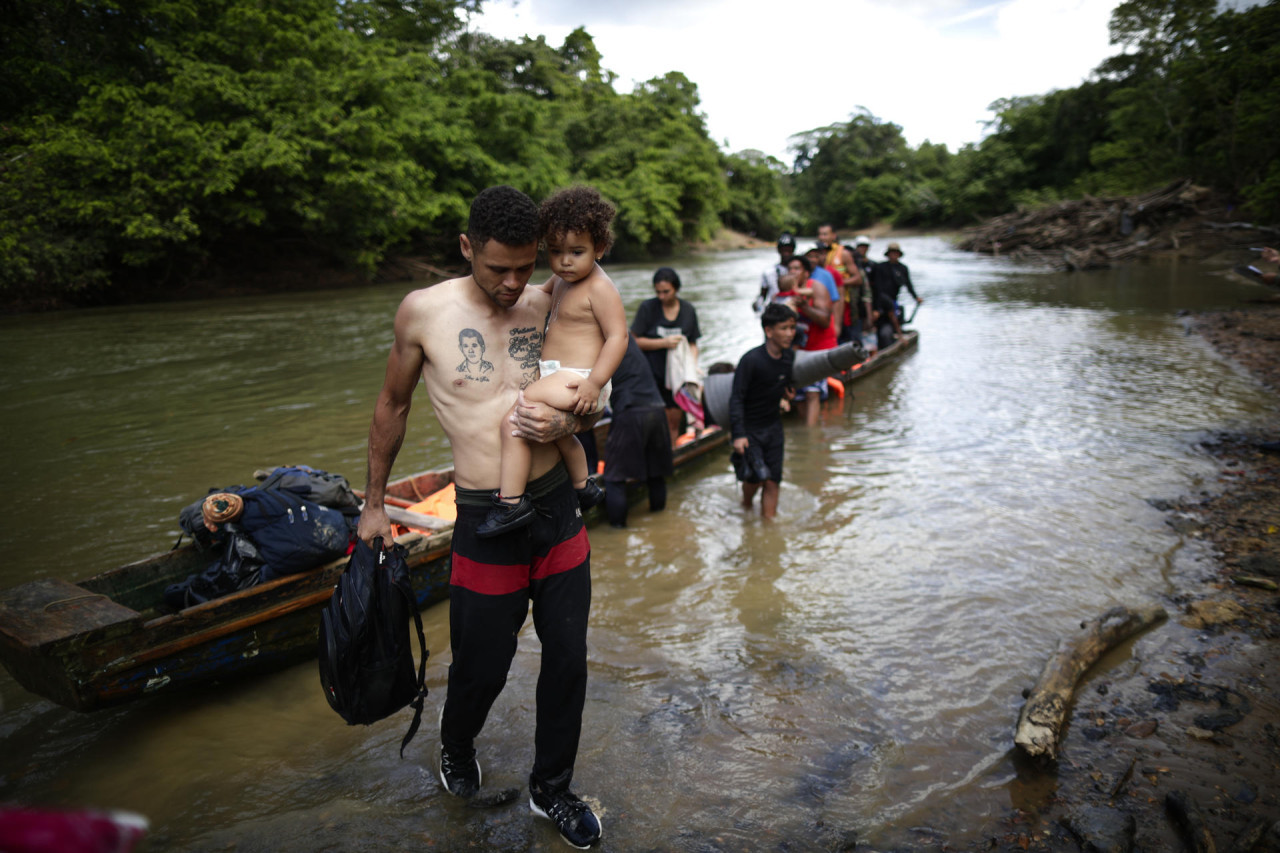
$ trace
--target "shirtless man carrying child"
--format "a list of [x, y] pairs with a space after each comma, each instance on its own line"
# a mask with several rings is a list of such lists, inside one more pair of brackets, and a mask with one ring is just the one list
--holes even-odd
[[[536, 204], [509, 185], [486, 189], [475, 198], [459, 248], [472, 267], [472, 274], [409, 293], [396, 313], [392, 346], [369, 434], [367, 491], [358, 531], [361, 540], [390, 547], [392, 532], [384, 501], [388, 476], [403, 441], [415, 388], [422, 383], [452, 449], [458, 510], [452, 538], [449, 608], [452, 658], [441, 721], [440, 777], [445, 791], [462, 798], [474, 799], [483, 781], [475, 742], [494, 702], [503, 689], [530, 606], [542, 648], [536, 703], [535, 746], [529, 785], [531, 811], [552, 821], [568, 843], [583, 849], [600, 841], [602, 825], [589, 806], [570, 791], [579, 744], [587, 681], [587, 625], [591, 599], [590, 546], [575, 496], [553, 441], [590, 426], [593, 421], [540, 405], [516, 406], [514, 424], [510, 412], [522, 389], [536, 381], [544, 327], [552, 304], [546, 291], [526, 287], [535, 267], [540, 229]], [[475, 531], [492, 505], [491, 496], [499, 481], [500, 432], [515, 429], [535, 440], [528, 489], [540, 510], [526, 535], [480, 540]], [[470, 368], [473, 353], [480, 370]]]
[[[595, 190], [584, 186], [559, 191], [542, 203], [539, 213], [540, 228], [553, 275], [542, 287], [551, 297], [551, 310], [542, 349], [539, 380], [525, 390], [525, 399], [581, 416], [601, 412], [607, 403], [611, 378], [627, 350], [628, 331], [624, 309], [617, 288], [597, 263], [613, 242], [610, 227], [615, 210]], [[503, 430], [500, 487], [493, 499], [494, 506], [476, 532], [482, 538], [494, 537], [529, 525], [535, 509], [526, 489], [530, 471], [530, 444], [510, 430]], [[590, 479], [586, 455], [579, 441], [572, 434], [556, 442], [583, 510], [600, 503], [604, 491]]]

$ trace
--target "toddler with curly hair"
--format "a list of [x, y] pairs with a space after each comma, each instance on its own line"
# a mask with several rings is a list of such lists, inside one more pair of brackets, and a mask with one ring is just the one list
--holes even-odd
[[[543, 340], [539, 379], [523, 390], [524, 399], [581, 415], [601, 412], [607, 403], [611, 378], [626, 352], [628, 333], [624, 308], [616, 287], [597, 262], [612, 244], [611, 223], [616, 210], [590, 187], [572, 187], [555, 193], [541, 204], [539, 215], [541, 232], [553, 276], [542, 286], [551, 294], [551, 307]], [[523, 527], [532, 520], [533, 503], [525, 491], [530, 470], [531, 451], [526, 441], [505, 428], [502, 437], [500, 487], [493, 499], [495, 505], [477, 531], [478, 537], [487, 538]], [[599, 503], [604, 493], [590, 478], [585, 451], [574, 435], [556, 441], [583, 510]]]

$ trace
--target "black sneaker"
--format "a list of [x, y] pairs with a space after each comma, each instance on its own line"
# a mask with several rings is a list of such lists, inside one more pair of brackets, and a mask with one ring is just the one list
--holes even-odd
[[452, 754], [442, 747], [441, 754], [439, 775], [446, 790], [455, 796], [465, 799], [470, 799], [477, 793], [481, 785], [481, 772], [474, 748], [467, 753]]
[[602, 825], [587, 804], [567, 790], [553, 791], [545, 789], [530, 777], [530, 807], [533, 813], [553, 821], [565, 842], [578, 849], [586, 849], [598, 843], [602, 836]]
[[495, 490], [492, 500], [495, 505], [488, 513], [485, 519], [475, 530], [478, 538], [489, 538], [526, 526], [532, 521], [534, 513], [533, 503], [527, 494], [521, 495], [517, 504], [509, 504], [501, 500]]
[[599, 504], [603, 501], [605, 494], [603, 489], [592, 479], [588, 478], [585, 486], [580, 489], [575, 489], [577, 496], [580, 509], [585, 511]]

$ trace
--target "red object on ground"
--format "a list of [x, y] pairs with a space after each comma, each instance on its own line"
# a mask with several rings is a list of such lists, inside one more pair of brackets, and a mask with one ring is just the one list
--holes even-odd
[[127, 853], [135, 848], [148, 831], [149, 823], [145, 817], [132, 812], [81, 810], [60, 811], [0, 806], [0, 849], [8, 853]]

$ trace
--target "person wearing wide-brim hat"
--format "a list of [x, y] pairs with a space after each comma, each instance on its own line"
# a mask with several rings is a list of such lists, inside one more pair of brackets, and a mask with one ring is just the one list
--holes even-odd
[[879, 315], [876, 325], [879, 345], [885, 347], [901, 336], [901, 310], [898, 300], [901, 289], [905, 286], [918, 305], [924, 301], [914, 289], [907, 266], [899, 260], [904, 255], [898, 242], [889, 242], [884, 255], [889, 259], [875, 265], [871, 275], [876, 309]]

